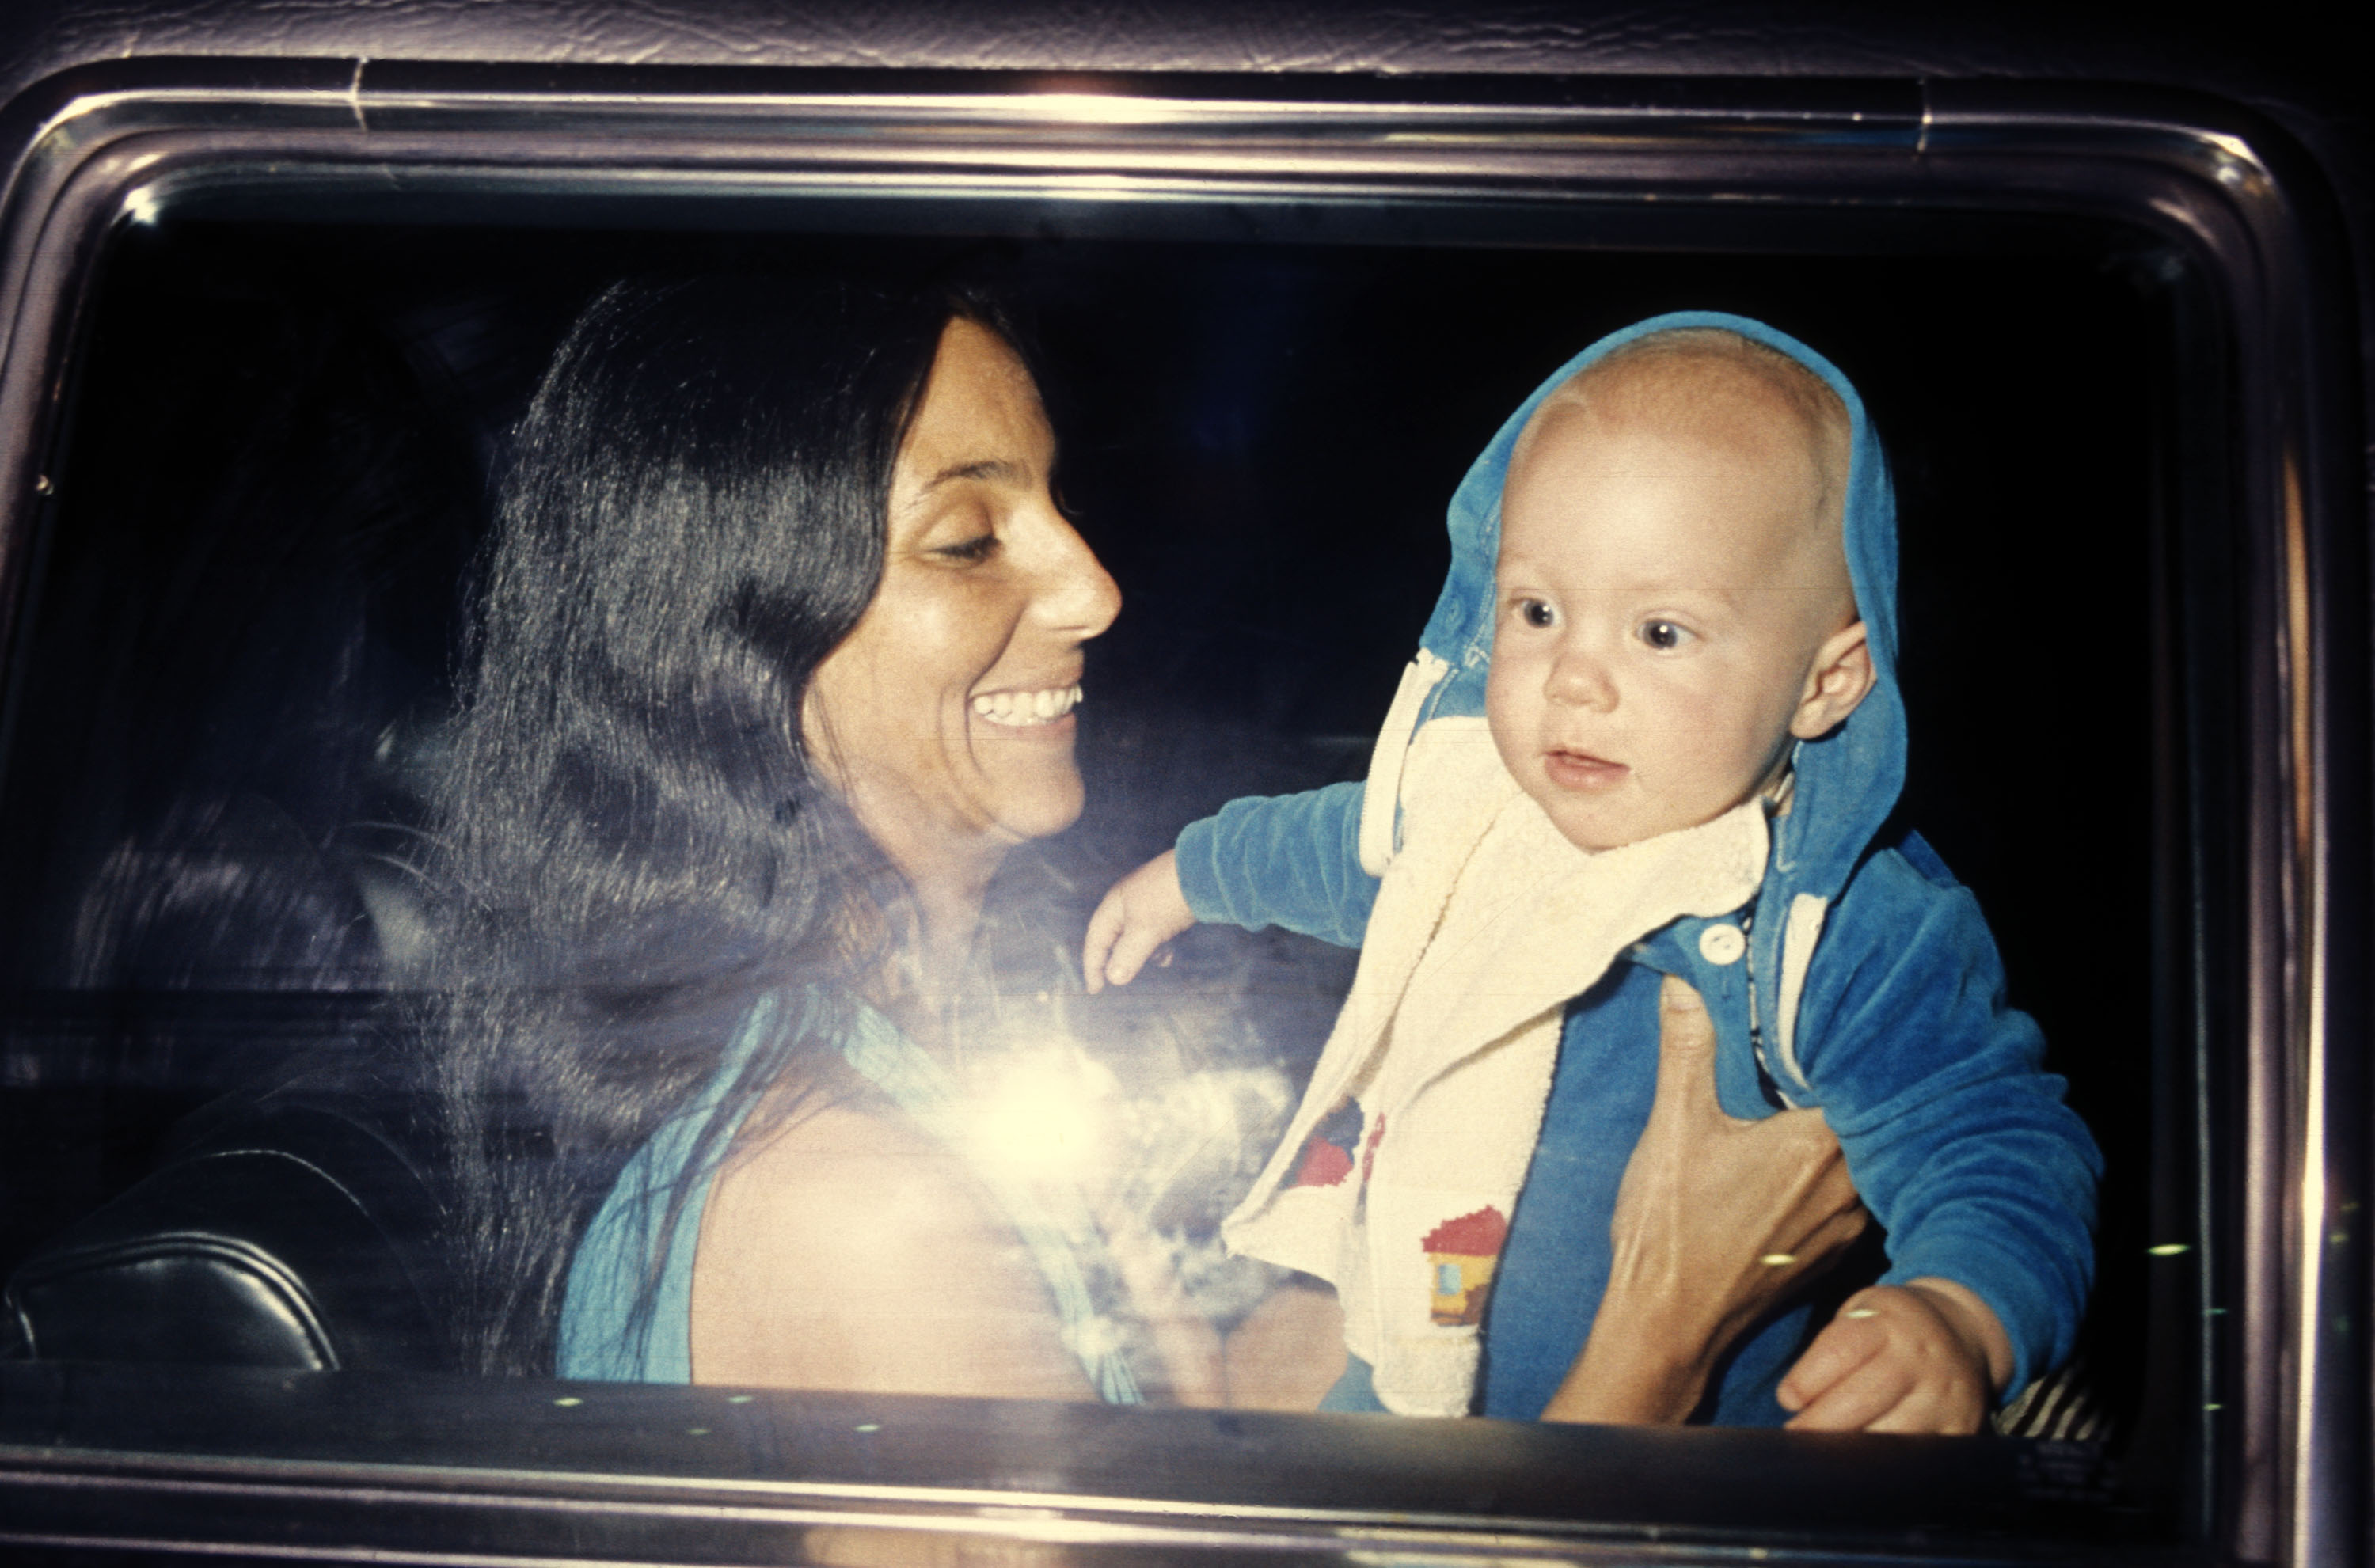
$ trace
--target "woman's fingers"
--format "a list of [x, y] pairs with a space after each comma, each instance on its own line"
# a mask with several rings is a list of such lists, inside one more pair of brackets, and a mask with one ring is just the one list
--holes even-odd
[[1652, 1117], [1695, 1122], [1724, 1117], [1715, 1094], [1716, 1032], [1713, 1021], [1696, 990], [1681, 978], [1670, 975], [1662, 981], [1660, 1002], [1660, 1054]]
[[[1611, 1225], [1612, 1267], [1590, 1339], [1544, 1413], [1546, 1420], [1679, 1421], [1699, 1400], [1709, 1371], [1738, 1335], [1833, 1260], [1866, 1222], [1837, 1144], [1817, 1111], [1788, 1112], [1757, 1122], [1731, 1117], [1722, 1111], [1715, 1088], [1716, 1029], [1705, 1003], [1686, 982], [1667, 977], [1660, 987], [1659, 1063], [1654, 1103], [1620, 1182]], [[1802, 1395], [1811, 1402], [1842, 1370], [1817, 1386], [1810, 1376]]]
[[1800, 1191], [1792, 1210], [1805, 1230], [1800, 1245], [1785, 1250], [1826, 1256], [1851, 1242], [1869, 1220], [1836, 1139], [1816, 1110], [1783, 1112], [1755, 1126], [1775, 1136], [1777, 1149], [1796, 1149], [1803, 1163], [1798, 1166]]
[[[1767, 1251], [1759, 1257], [1759, 1264], [1769, 1276], [1767, 1294], [1775, 1302], [1786, 1298], [1827, 1271], [1866, 1228], [1870, 1217], [1849, 1189], [1849, 1208], [1816, 1220], [1808, 1218], [1802, 1232], [1776, 1228], [1767, 1237]], [[1807, 1205], [1802, 1202], [1794, 1215], [1805, 1219]]]
[[1181, 1281], [1170, 1253], [1135, 1215], [1109, 1197], [1099, 1206], [1098, 1220], [1133, 1310], [1149, 1331], [1175, 1401], [1184, 1406], [1212, 1408], [1228, 1403], [1223, 1341], [1212, 1322], [1199, 1309]]
[[1864, 1232], [1871, 1218], [1849, 1185], [1846, 1188], [1846, 1205], [1827, 1217], [1792, 1249], [1807, 1279], [1820, 1273]]

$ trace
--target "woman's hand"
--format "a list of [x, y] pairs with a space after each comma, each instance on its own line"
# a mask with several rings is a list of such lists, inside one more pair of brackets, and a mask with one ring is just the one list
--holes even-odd
[[1109, 1200], [1098, 1207], [1099, 1222], [1129, 1300], [1162, 1362], [1162, 1383], [1180, 1406], [1308, 1411], [1316, 1409], [1344, 1370], [1343, 1316], [1333, 1290], [1324, 1282], [1298, 1275], [1277, 1286], [1224, 1336], [1192, 1299], [1179, 1278], [1172, 1251], [1140, 1221]]
[[1107, 983], [1128, 984], [1160, 947], [1197, 923], [1178, 883], [1175, 853], [1166, 851], [1114, 884], [1090, 918], [1083, 951], [1083, 972], [1087, 991], [1095, 995]]
[[1862, 1231], [1867, 1220], [1837, 1146], [1817, 1111], [1785, 1112], [1762, 1121], [1735, 1120], [1721, 1110], [1714, 1091], [1715, 1032], [1703, 1002], [1688, 984], [1669, 976], [1661, 990], [1660, 1064], [1651, 1116], [1623, 1176], [1612, 1226], [1613, 1267], [1589, 1339], [1542, 1415], [1547, 1420], [1649, 1423], [1679, 1423], [1701, 1400], [1711, 1368], [1740, 1333], [1826, 1267]]
[[1183, 1288], [1167, 1248], [1142, 1222], [1110, 1198], [1099, 1206], [1098, 1219], [1112, 1258], [1135, 1312], [1146, 1327], [1163, 1365], [1164, 1380], [1176, 1403], [1190, 1407], [1222, 1407], [1229, 1403], [1227, 1372], [1223, 1337]]

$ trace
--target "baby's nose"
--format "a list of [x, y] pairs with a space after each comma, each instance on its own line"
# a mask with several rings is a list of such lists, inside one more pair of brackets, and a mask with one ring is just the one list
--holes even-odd
[[1546, 685], [1546, 694], [1553, 702], [1601, 712], [1613, 711], [1619, 696], [1606, 664], [1585, 650], [1570, 648], [1563, 651], [1554, 663]]

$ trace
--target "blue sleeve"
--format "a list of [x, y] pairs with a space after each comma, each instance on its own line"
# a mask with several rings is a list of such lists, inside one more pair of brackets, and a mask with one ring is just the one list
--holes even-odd
[[1240, 798], [1183, 830], [1176, 845], [1178, 882], [1198, 920], [1258, 929], [1273, 925], [1344, 947], [1360, 946], [1379, 882], [1361, 867], [1357, 847], [1364, 784], [1354, 781], [1294, 796]]
[[2009, 1397], [2067, 1358], [2093, 1280], [2096, 1191], [2102, 1159], [2083, 1122], [2062, 1102], [2063, 1079], [2042, 1069], [2044, 1039], [2032, 1019], [2007, 1006], [2002, 961], [1975, 899], [1966, 888], [1925, 876], [1908, 860], [1885, 851], [1864, 866], [1826, 924], [1796, 1027], [1802, 1062], [1868, 1207], [1889, 1232], [1890, 1284], [1927, 1276], [1952, 1279], [1974, 1291], [2000, 1318], [2015, 1353]]

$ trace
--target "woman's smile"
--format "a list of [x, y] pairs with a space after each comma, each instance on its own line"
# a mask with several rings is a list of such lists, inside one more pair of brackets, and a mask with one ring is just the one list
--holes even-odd
[[1059, 728], [1068, 735], [1074, 726], [1069, 721], [1072, 713], [1081, 700], [1081, 687], [1076, 682], [1068, 685], [1036, 690], [1005, 690], [977, 693], [972, 700], [972, 713], [990, 725], [1007, 729], [1048, 732]]

